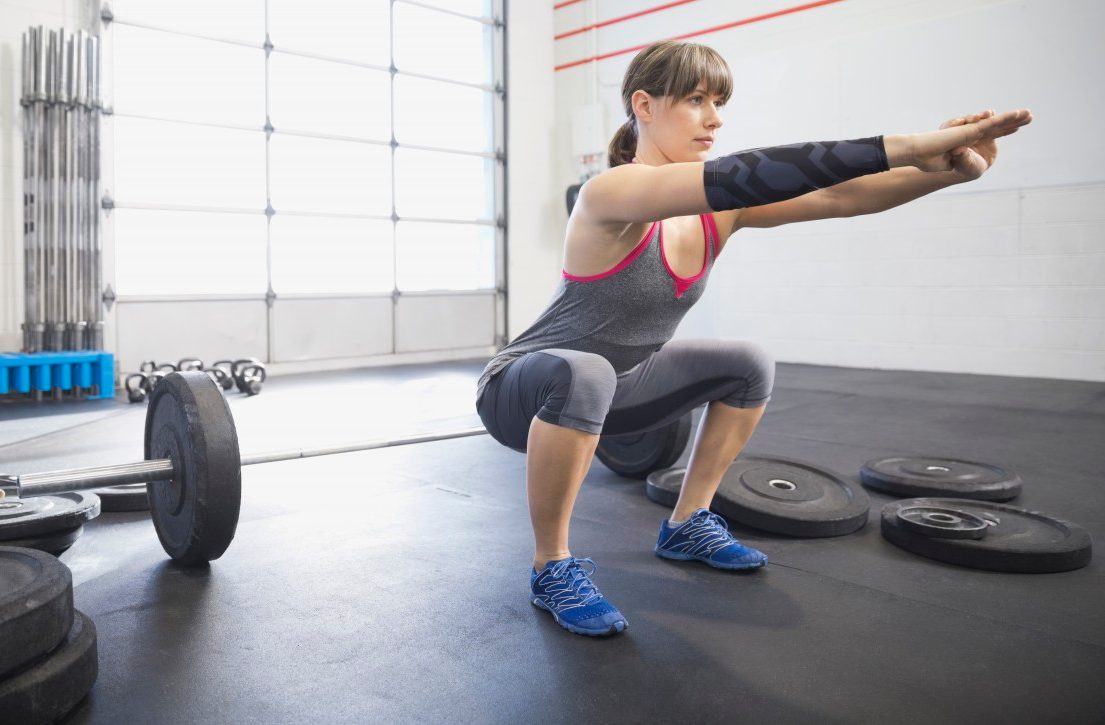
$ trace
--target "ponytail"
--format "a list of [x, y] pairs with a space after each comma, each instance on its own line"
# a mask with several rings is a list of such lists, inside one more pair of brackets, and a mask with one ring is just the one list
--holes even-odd
[[637, 140], [636, 119], [632, 116], [619, 127], [608, 147], [608, 161], [611, 168], [620, 165], [631, 163], [636, 152]]

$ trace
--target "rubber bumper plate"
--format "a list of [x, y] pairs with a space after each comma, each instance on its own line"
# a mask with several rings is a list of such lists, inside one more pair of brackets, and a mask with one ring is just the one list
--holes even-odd
[[89, 492], [68, 492], [57, 495], [22, 498], [6, 497], [0, 500], [0, 546], [5, 541], [71, 530], [98, 516], [101, 509], [99, 497]]
[[[727, 469], [710, 508], [731, 521], [773, 533], [812, 538], [840, 536], [852, 533], [864, 526], [868, 518], [869, 499], [861, 487], [851, 483], [834, 473], [800, 461], [771, 457], [741, 456]], [[675, 468], [653, 473], [646, 482], [646, 494], [653, 500], [666, 505], [675, 505], [686, 468]]]
[[147, 483], [136, 483], [97, 489], [93, 491], [101, 498], [101, 511], [105, 513], [112, 512], [120, 512], [143, 511], [149, 510], [149, 503], [147, 493]]
[[[881, 527], [884, 538], [903, 549], [922, 556], [962, 566], [995, 571], [1029, 573], [1047, 573], [1073, 570], [1086, 566], [1092, 558], [1092, 539], [1087, 531], [1076, 524], [1033, 511], [1005, 504], [957, 499], [917, 498], [888, 503], [882, 510]], [[961, 539], [925, 535], [902, 525], [900, 511], [916, 507], [951, 508], [975, 515], [987, 522], [987, 531], [981, 539]]]
[[69, 529], [65, 529], [38, 535], [0, 541], [0, 545], [20, 547], [35, 549], [55, 556], [59, 556], [70, 548], [80, 537], [83, 531], [83, 525]]
[[689, 414], [666, 426], [649, 432], [601, 437], [595, 454], [603, 464], [620, 475], [632, 478], [646, 478], [649, 473], [669, 467], [679, 459], [688, 444], [692, 425], [692, 418]]
[[868, 461], [861, 467], [860, 480], [870, 488], [903, 497], [949, 497], [1002, 502], [1011, 500], [1021, 493], [1022, 485], [1020, 477], [1013, 471], [996, 465], [961, 460], [924, 457], [902, 457], [898, 456]]
[[96, 629], [91, 620], [79, 611], [74, 611], [72, 624], [65, 638], [56, 649], [0, 681], [0, 723], [50, 723], [59, 719], [75, 707], [92, 687], [98, 674]]
[[4, 546], [0, 548], [0, 679], [55, 649], [72, 626], [73, 606], [71, 574], [67, 566], [53, 556], [40, 551]]

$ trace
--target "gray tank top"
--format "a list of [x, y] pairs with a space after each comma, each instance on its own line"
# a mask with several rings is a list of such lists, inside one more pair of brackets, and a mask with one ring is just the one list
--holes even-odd
[[716, 256], [717, 232], [712, 214], [701, 214], [700, 218], [703, 228], [706, 250], [702, 269], [693, 277], [681, 278], [671, 269], [664, 254], [661, 222], [654, 222], [634, 249], [614, 268], [598, 275], [580, 278], [565, 272], [548, 306], [531, 326], [519, 335], [488, 362], [477, 384], [477, 403], [489, 381], [516, 359], [528, 353], [553, 348], [561, 348], [596, 353], [607, 359], [619, 376], [629, 372], [670, 339], [685, 314], [701, 296]]

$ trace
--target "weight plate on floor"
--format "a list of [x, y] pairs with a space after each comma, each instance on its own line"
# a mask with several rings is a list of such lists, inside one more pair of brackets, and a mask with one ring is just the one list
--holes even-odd
[[71, 628], [73, 616], [72, 584], [70, 569], [53, 556], [36, 550], [3, 546], [0, 550], [0, 647], [0, 679], [9, 673], [54, 650]]
[[990, 524], [985, 519], [963, 510], [946, 507], [926, 506], [914, 506], [899, 509], [897, 513], [898, 523], [904, 529], [930, 537], [960, 539], [980, 539], [984, 537]]
[[37, 536], [75, 528], [99, 515], [101, 508], [100, 500], [95, 494], [88, 492], [69, 492], [56, 495], [21, 498], [7, 496], [0, 500], [0, 541]]
[[741, 456], [726, 470], [711, 507], [729, 520], [770, 532], [800, 537], [828, 537], [846, 535], [863, 527], [868, 518], [869, 500], [862, 488], [833, 473], [799, 461], [769, 457]]
[[147, 459], [172, 458], [176, 471], [172, 480], [149, 483], [148, 493], [151, 515], [159, 538], [165, 550], [174, 560], [187, 565], [202, 564], [221, 556], [234, 537], [240, 509], [241, 491], [240, 456], [236, 431], [229, 407], [219, 388], [205, 372], [190, 371], [168, 374], [151, 394], [145, 425], [145, 454]]
[[646, 479], [646, 495], [650, 500], [665, 506], [672, 507], [676, 505], [681, 488], [686, 468], [670, 468], [651, 472]]
[[59, 556], [70, 548], [83, 533], [83, 525], [69, 529], [65, 529], [33, 536], [23, 537], [7, 540], [0, 540], [0, 546], [13, 546], [39, 550], [55, 556]]
[[[882, 510], [881, 522], [882, 534], [888, 541], [912, 553], [950, 563], [969, 567], [996, 571], [1030, 573], [1060, 572], [1081, 568], [1088, 564], [1092, 555], [1092, 541], [1088, 532], [1076, 524], [1047, 516], [1041, 513], [1005, 504], [948, 498], [916, 498], [888, 503]], [[898, 514], [902, 509], [919, 506], [948, 507], [962, 510], [986, 520], [989, 525], [986, 535], [981, 540], [936, 538], [913, 532], [902, 526]]]
[[989, 501], [1007, 501], [1016, 497], [1022, 489], [1021, 479], [1015, 472], [995, 465], [960, 460], [929, 457], [890, 457], [866, 462], [861, 469], [860, 476], [863, 483], [872, 488], [896, 495], [911, 497], [951, 497]]
[[143, 483], [135, 483], [93, 490], [101, 499], [101, 512], [118, 512], [141, 511], [149, 510], [149, 504], [147, 494], [147, 485]]
[[64, 639], [56, 649], [0, 681], [0, 717], [4, 723], [46, 723], [58, 720], [76, 706], [92, 687], [98, 674], [97, 640], [95, 627], [91, 619], [75, 610], [71, 625]]
[[633, 478], [645, 478], [650, 472], [669, 467], [679, 459], [686, 447], [690, 436], [692, 422], [691, 415], [687, 414], [671, 424], [652, 431], [622, 435], [602, 436], [595, 453], [603, 464], [620, 475]]

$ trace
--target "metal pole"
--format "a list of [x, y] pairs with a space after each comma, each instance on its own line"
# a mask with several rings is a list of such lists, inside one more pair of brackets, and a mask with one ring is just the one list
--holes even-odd
[[45, 30], [42, 25], [35, 29], [34, 53], [35, 57], [34, 91], [35, 165], [35, 236], [35, 315], [32, 332], [33, 340], [32, 352], [43, 351], [45, 332], [46, 279], [45, 260], [46, 238], [45, 226], [46, 216], [46, 166], [45, 162], [46, 120], [46, 82], [47, 52]]
[[[73, 197], [74, 125], [75, 116], [74, 111], [74, 39], [61, 31], [63, 41], [61, 45], [64, 61], [61, 67], [60, 91], [58, 111], [62, 121], [59, 147], [60, 167], [60, 215], [59, 256], [60, 262], [59, 297], [62, 303], [59, 312], [58, 324], [62, 329], [61, 349], [70, 349], [72, 329], [69, 325], [72, 299], [71, 290], [74, 280], [71, 266], [72, 256], [70, 247], [74, 236]], [[55, 385], [55, 396], [60, 395], [60, 389]]]
[[49, 298], [47, 320], [47, 351], [61, 350], [61, 337], [64, 330], [63, 322], [59, 327], [61, 302], [60, 295], [60, 273], [61, 217], [60, 208], [62, 184], [61, 175], [60, 141], [62, 136], [62, 107], [59, 103], [61, 94], [64, 59], [64, 38], [57, 31], [50, 31], [48, 89], [49, 98], [47, 102], [48, 123], [49, 127], [47, 172], [49, 176], [48, 211]]
[[24, 300], [23, 351], [32, 351], [35, 289], [34, 242], [34, 163], [35, 115], [33, 100], [33, 78], [34, 36], [32, 28], [22, 36], [22, 88], [21, 103], [23, 108], [24, 156], [23, 193], [24, 207]]
[[73, 291], [74, 302], [70, 324], [73, 330], [73, 349], [85, 349], [86, 317], [84, 313], [85, 301], [85, 288], [88, 282], [85, 266], [85, 250], [87, 243], [88, 194], [87, 190], [89, 142], [89, 126], [87, 122], [89, 99], [88, 68], [90, 59], [86, 34], [81, 30], [77, 35], [77, 51], [76, 78], [77, 104], [75, 108], [77, 115], [77, 150], [76, 213], [77, 223], [74, 244], [74, 266], [76, 281]]
[[[6, 486], [18, 497], [24, 498], [133, 483], [151, 482], [171, 479], [176, 473], [171, 459], [156, 459], [147, 461], [107, 466], [24, 474], [5, 479], [12, 482]], [[361, 451], [481, 435], [488, 433], [482, 426], [454, 431], [424, 434], [392, 439], [377, 439], [330, 446], [269, 452], [240, 457], [240, 465], [244, 466]]]
[[90, 107], [89, 116], [90, 127], [89, 140], [90, 177], [88, 207], [90, 224], [87, 252], [87, 264], [90, 271], [87, 287], [89, 300], [85, 318], [88, 322], [88, 330], [86, 334], [86, 348], [103, 350], [103, 330], [102, 245], [100, 221], [101, 217], [101, 202], [100, 185], [101, 173], [100, 138], [102, 111], [101, 84], [101, 45], [99, 37], [89, 38]]
[[149, 461], [118, 465], [27, 474], [15, 478], [19, 497], [23, 498], [110, 486], [164, 480], [176, 475], [171, 459], [158, 459]]
[[476, 427], [453, 432], [426, 434], [395, 439], [383, 439], [298, 450], [277, 451], [241, 457], [242, 466], [346, 453], [465, 437], [487, 434], [486, 428]]

